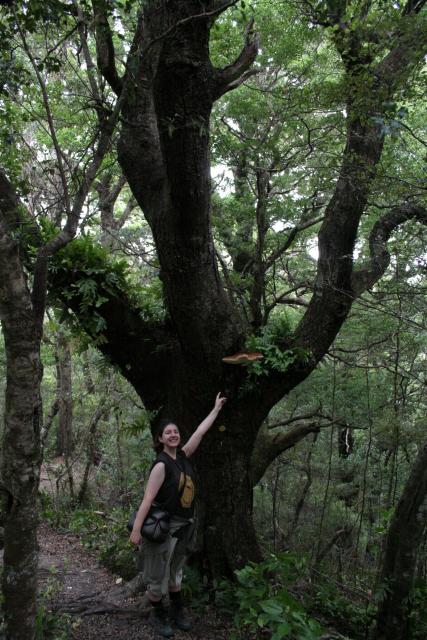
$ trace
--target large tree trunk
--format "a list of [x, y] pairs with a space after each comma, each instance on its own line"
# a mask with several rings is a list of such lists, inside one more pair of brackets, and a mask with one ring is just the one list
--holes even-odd
[[[208, 48], [210, 24], [209, 18], [191, 20], [175, 27], [183, 18], [200, 13], [200, 3], [194, 0], [169, 3], [167, 12], [158, 10], [164, 2], [153, 1], [146, 3], [134, 46], [141, 46], [141, 42], [155, 42], [142, 56], [137, 70], [131, 78], [136, 85], [125, 104], [125, 116], [119, 144], [119, 160], [128, 182], [152, 229], [160, 264], [166, 303], [187, 365], [199, 368], [200, 372], [209, 371], [208, 388], [212, 388], [212, 380], [220, 376], [221, 360], [218, 356], [241, 346], [242, 330], [238, 314], [225, 293], [217, 270], [210, 218], [209, 118], [217, 89], [217, 79], [210, 61]], [[158, 38], [167, 28], [172, 29], [167, 38]], [[206, 2], [206, 10], [214, 2]]]
[[385, 594], [379, 606], [376, 629], [372, 640], [407, 640], [409, 628], [409, 616], [410, 606], [408, 598], [412, 587], [417, 560], [419, 547], [423, 539], [427, 522], [427, 442], [419, 452], [391, 522], [386, 541], [384, 557], [380, 581], [380, 587], [384, 589]]
[[[134, 43], [156, 43], [146, 49], [133, 79], [137, 88], [127, 100], [119, 148], [119, 160], [133, 193], [143, 209], [152, 230], [158, 253], [167, 308], [179, 346], [168, 365], [173, 382], [164, 400], [162, 412], [177, 421], [184, 434], [188, 434], [209, 411], [215, 395], [220, 389], [230, 396], [231, 389], [237, 395], [237, 376], [225, 370], [220, 358], [242, 346], [245, 334], [242, 321], [223, 288], [217, 269], [210, 219], [209, 121], [212, 105], [220, 90], [221, 79], [209, 59], [210, 17], [182, 20], [190, 16], [204, 13], [198, 0], [169, 3], [167, 13], [158, 10], [164, 3], [160, 1], [147, 2]], [[208, 569], [214, 575], [229, 574], [246, 560], [260, 558], [251, 518], [252, 489], [248, 470], [253, 439], [249, 438], [246, 452], [236, 448], [240, 430], [235, 420], [230, 417], [226, 432], [219, 432], [216, 426], [195, 461], [198, 470], [204, 535], [203, 550]], [[204, 6], [206, 12], [213, 9], [217, 3], [208, 1]], [[158, 37], [170, 28], [167, 38]], [[218, 472], [222, 475], [222, 489], [219, 485]]]
[[226, 575], [231, 578], [234, 570], [243, 566], [248, 560], [261, 561], [261, 556], [252, 519], [253, 505], [253, 487], [250, 474], [251, 439], [237, 436], [239, 443], [235, 438], [236, 431], [240, 431], [238, 422], [229, 422], [220, 415], [207, 441], [203, 443], [196, 459], [198, 473], [199, 503], [203, 508], [200, 516], [201, 550], [205, 568], [211, 576]]
[[[215, 425], [195, 458], [204, 506], [204, 553], [213, 573], [228, 573], [247, 559], [260, 557], [250, 519], [253, 478], [261, 476], [266, 466], [287, 444], [273, 437], [256, 452], [258, 431], [270, 409], [313, 371], [337, 335], [356, 297], [380, 277], [389, 263], [385, 243], [394, 228], [411, 217], [425, 217], [425, 213], [409, 209], [378, 223], [373, 232], [370, 261], [355, 272], [353, 257], [360, 219], [364, 212], [385, 139], [378, 118], [384, 111], [383, 105], [402, 84], [423, 55], [423, 24], [417, 25], [406, 10], [401, 20], [411, 25], [411, 35], [403, 23], [392, 43], [384, 43], [385, 55], [378, 63], [366, 57], [363, 29], [355, 35], [345, 16], [337, 16], [334, 33], [346, 73], [347, 138], [336, 188], [326, 209], [319, 237], [319, 260], [313, 295], [308, 308], [293, 336], [284, 336], [280, 346], [296, 355], [285, 372], [269, 371], [251, 391], [244, 390], [245, 371], [222, 364], [222, 357], [242, 348], [252, 329], [224, 289], [217, 270], [210, 215], [209, 117], [215, 99], [243, 82], [258, 50], [249, 30], [246, 42], [238, 58], [224, 69], [214, 69], [209, 56], [209, 34], [214, 18], [229, 5], [218, 0], [175, 0], [148, 0], [143, 2], [124, 79], [119, 78], [114, 61], [114, 46], [104, 2], [93, 0], [99, 68], [122, 101], [122, 124], [118, 149], [119, 162], [131, 189], [151, 227], [159, 259], [167, 317], [162, 327], [144, 321], [121, 292], [96, 310], [107, 320], [102, 349], [132, 383], [148, 409], [160, 410], [178, 423], [185, 438], [209, 410], [215, 394], [220, 390], [229, 398], [220, 420], [225, 430]], [[310, 423], [301, 430], [290, 432], [287, 445], [318, 429]], [[262, 234], [264, 211], [259, 210], [259, 228]], [[66, 302], [78, 310], [78, 298]], [[130, 336], [123, 346], [124, 330]], [[67, 279], [79, 277], [75, 270]], [[260, 461], [252, 470], [251, 460]], [[253, 299], [260, 299], [256, 289]]]

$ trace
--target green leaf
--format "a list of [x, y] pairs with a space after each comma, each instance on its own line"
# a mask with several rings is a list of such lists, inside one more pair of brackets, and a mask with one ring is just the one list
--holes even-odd
[[281, 639], [286, 637], [291, 633], [292, 629], [289, 623], [287, 622], [283, 622], [278, 625], [278, 626], [271, 638], [271, 640], [281, 640]]
[[267, 614], [276, 616], [281, 614], [283, 613], [283, 609], [282, 605], [275, 600], [270, 599], [272, 600], [268, 600], [260, 602], [260, 605], [264, 612], [268, 613]]

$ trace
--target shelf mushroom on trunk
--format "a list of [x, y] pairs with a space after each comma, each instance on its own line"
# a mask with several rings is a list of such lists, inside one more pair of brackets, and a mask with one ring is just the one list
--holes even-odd
[[253, 362], [258, 360], [263, 359], [264, 356], [259, 352], [239, 352], [232, 355], [228, 356], [222, 358], [222, 361], [227, 364], [236, 365], [247, 365]]

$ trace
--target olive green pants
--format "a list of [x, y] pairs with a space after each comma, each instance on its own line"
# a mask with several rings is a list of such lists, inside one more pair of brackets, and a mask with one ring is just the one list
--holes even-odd
[[159, 598], [167, 594], [169, 590], [179, 590], [182, 581], [183, 569], [187, 558], [191, 553], [194, 547], [195, 522], [176, 517], [172, 517], [170, 533], [165, 541], [161, 543], [156, 543], [144, 540], [140, 546], [137, 563], [139, 568], [143, 573], [143, 579], [148, 591]]

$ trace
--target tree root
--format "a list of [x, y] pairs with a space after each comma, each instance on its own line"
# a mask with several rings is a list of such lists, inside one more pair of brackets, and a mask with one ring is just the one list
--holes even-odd
[[113, 614], [122, 615], [128, 617], [147, 617], [151, 606], [146, 595], [142, 596], [141, 600], [136, 606], [134, 601], [130, 607], [127, 600], [140, 593], [143, 586], [142, 577], [140, 573], [137, 576], [127, 583], [106, 591], [102, 591], [94, 592], [80, 596], [67, 602], [58, 602], [55, 607], [56, 613], [68, 613], [76, 615], [85, 616], [105, 614]]

